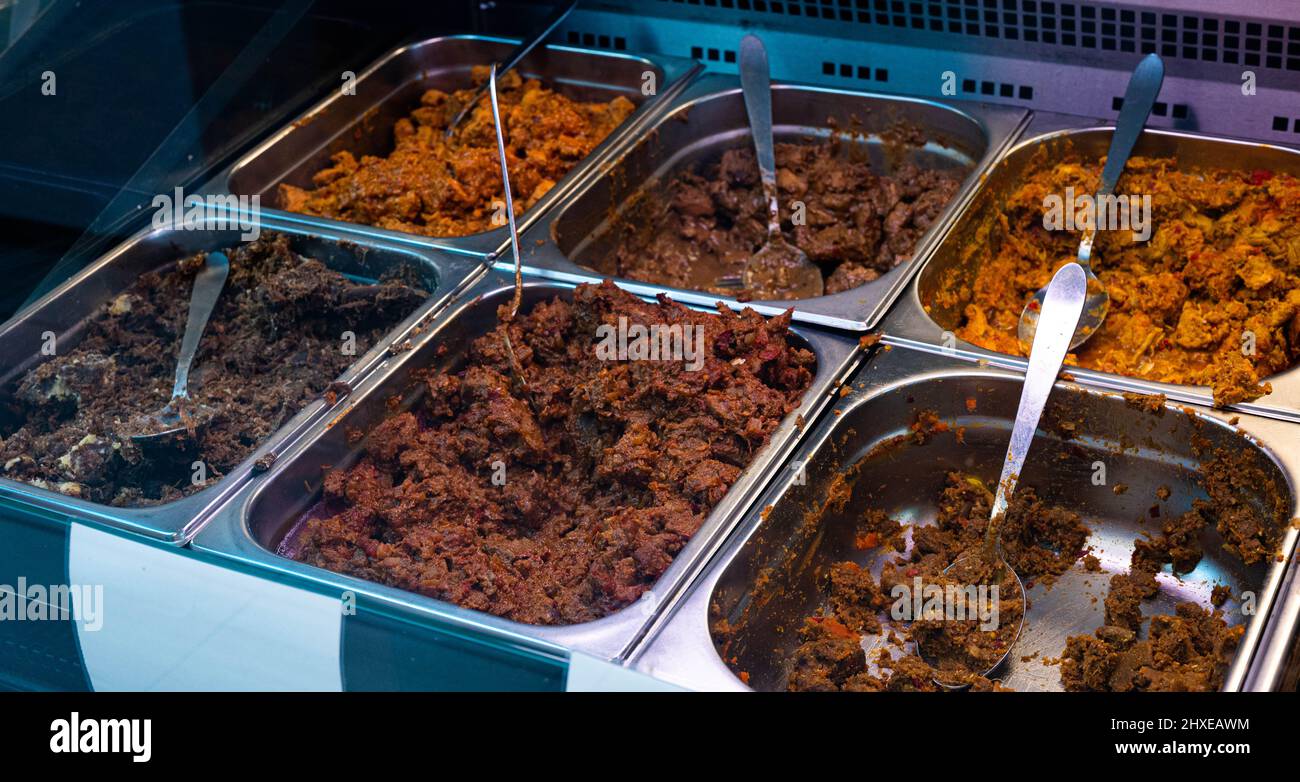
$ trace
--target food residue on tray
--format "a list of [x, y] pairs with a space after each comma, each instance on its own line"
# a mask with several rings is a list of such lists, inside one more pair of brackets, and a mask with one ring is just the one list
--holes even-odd
[[[83, 338], [16, 379], [7, 390], [0, 416], [0, 475], [92, 501], [119, 506], [148, 506], [179, 499], [217, 481], [309, 402], [323, 394], [339, 374], [427, 297], [411, 267], [396, 267], [375, 285], [358, 284], [313, 258], [295, 253], [290, 236], [265, 232], [259, 240], [228, 249], [230, 276], [203, 335], [188, 381], [192, 400], [216, 412], [186, 448], [143, 450], [131, 439], [141, 418], [162, 408], [169, 401], [194, 278], [205, 262], [204, 252], [181, 260], [173, 267], [146, 274], [87, 318]], [[355, 333], [355, 355], [343, 351], [342, 334]], [[193, 461], [204, 462], [204, 480], [194, 482]]]
[[[470, 344], [464, 366], [424, 370], [418, 377], [424, 391], [410, 411], [397, 411], [370, 433], [354, 466], [327, 472], [322, 500], [282, 551], [308, 563], [531, 624], [569, 624], [598, 619], [635, 601], [656, 581], [811, 384], [815, 357], [789, 339], [789, 314], [767, 320], [752, 310], [697, 312], [664, 298], [649, 304], [607, 283], [575, 287], [572, 302], [559, 298], [540, 303], [510, 324], [500, 324]], [[684, 361], [603, 360], [596, 350], [598, 331], [623, 319], [630, 323], [702, 327], [704, 360], [693, 372]], [[507, 327], [527, 385], [527, 397], [515, 388], [503, 338]]]
[[[1008, 652], [1006, 622], [1017, 623], [1033, 605], [1021, 605], [1013, 583], [1000, 584], [1001, 623], [991, 629], [969, 619], [895, 616], [897, 594], [914, 591], [917, 578], [924, 584], [967, 588], [991, 581], [986, 574], [945, 572], [953, 563], [977, 562], [994, 495], [984, 481], [966, 472], [949, 472], [933, 522], [905, 525], [874, 506], [858, 512], [852, 547], [874, 563], [871, 570], [855, 561], [835, 561], [814, 571], [820, 606], [800, 621], [797, 646], [773, 665], [784, 668], [786, 689], [834, 691], [937, 690], [944, 684], [965, 684], [978, 691], [1005, 688], [981, 675]], [[1221, 610], [1234, 595], [1228, 585], [1216, 584], [1200, 603], [1179, 601], [1170, 614], [1144, 615], [1144, 605], [1161, 592], [1157, 574], [1165, 570], [1177, 578], [1193, 570], [1204, 556], [1203, 531], [1214, 527], [1225, 551], [1249, 564], [1269, 558], [1278, 548], [1289, 511], [1288, 498], [1265, 487], [1275, 485], [1251, 451], [1193, 442], [1200, 461], [1197, 480], [1207, 498], [1194, 500], [1184, 513], [1163, 518], [1159, 529], [1134, 540], [1129, 571], [1112, 575], [1101, 626], [1092, 634], [1069, 637], [1058, 659], [1065, 689], [1150, 690], [1211, 690], [1220, 688], [1244, 628], [1229, 624]], [[1001, 529], [1005, 558], [1028, 588], [1052, 585], [1076, 566], [1083, 573], [1102, 573], [1102, 562], [1089, 545], [1090, 529], [1078, 514], [1040, 499], [1032, 486], [1020, 486], [1012, 499]], [[787, 556], [764, 567], [737, 615], [721, 619], [722, 605], [713, 605], [713, 636], [722, 649], [732, 649], [756, 614], [750, 612], [775, 600], [811, 554], [794, 545]], [[824, 505], [810, 510], [800, 534], [815, 542], [825, 513], [844, 514], [854, 483], [871, 480], [868, 463], [875, 449], [829, 481]], [[877, 448], [923, 447], [946, 429], [933, 411], [919, 411], [910, 435], [893, 437]], [[1171, 490], [1162, 484], [1155, 493], [1168, 500]], [[910, 546], [901, 538], [910, 525]], [[1055, 651], [1041, 648], [1028, 658]], [[746, 660], [751, 674], [757, 660]]]
[[[776, 144], [777, 182], [783, 230], [787, 239], [804, 251], [823, 273], [826, 294], [848, 290], [877, 278], [910, 257], [919, 239], [939, 217], [960, 187], [967, 171], [930, 169], [906, 162], [888, 174], [874, 172], [870, 162], [854, 154], [837, 134], [825, 140]], [[619, 245], [613, 253], [592, 262], [599, 271], [642, 281], [750, 299], [781, 297], [780, 293], [719, 284], [724, 277], [739, 276], [748, 260], [767, 240], [768, 204], [763, 194], [752, 144], [725, 151], [720, 157], [672, 174], [665, 193], [645, 191], [614, 223]]]
[[[314, 174], [310, 188], [281, 183], [278, 204], [289, 211], [437, 237], [464, 236], [498, 227], [501, 177], [490, 102], [484, 96], [447, 140], [444, 131], [475, 91], [468, 88], [449, 93], [431, 88], [422, 94], [419, 106], [393, 126], [393, 150], [384, 156], [362, 155], [360, 159], [346, 149], [333, 154], [332, 165]], [[533, 79], [524, 79], [514, 70], [499, 76], [498, 96], [506, 137], [506, 153], [517, 214], [524, 213], [634, 112], [635, 106], [621, 95], [608, 102], [578, 102]], [[486, 65], [473, 68], [474, 85], [487, 82], [489, 70]]]
[[[910, 553], [896, 555], [884, 563], [878, 583], [868, 571], [851, 562], [834, 563], [823, 581], [828, 608], [807, 618], [800, 636], [802, 643], [794, 652], [788, 688], [792, 690], [939, 690], [938, 682], [970, 685], [975, 689], [1001, 688], [981, 675], [1007, 653], [1024, 612], [1014, 575], [1004, 573], [996, 582], [983, 566], [981, 548], [994, 496], [985, 483], [973, 475], [955, 472], [948, 474], [935, 523], [913, 527]], [[1002, 541], [1007, 561], [1022, 579], [1049, 580], [1069, 569], [1083, 551], [1089, 531], [1077, 514], [1041, 502], [1030, 487], [1023, 487], [1015, 494], [1002, 522]], [[889, 608], [896, 587], [912, 590], [918, 578], [925, 585], [942, 587], [997, 583], [998, 627], [982, 630], [979, 620], [920, 619], [911, 623], [905, 634], [921, 644], [925, 659], [914, 652], [894, 656], [885, 651], [869, 661], [860, 643], [864, 633], [880, 633], [881, 625], [876, 613]], [[869, 509], [862, 522], [876, 529], [902, 526], [875, 509]], [[840, 625], [857, 629], [849, 638], [829, 638], [825, 628]], [[843, 573], [853, 573], [854, 593], [845, 591]], [[944, 574], [955, 562], [958, 568]], [[921, 446], [926, 441], [908, 440]], [[865, 600], [851, 595], [869, 595]]]
[[[1175, 158], [1132, 157], [1119, 184], [1124, 193], [1151, 194], [1153, 231], [1148, 241], [1137, 241], [1132, 230], [1099, 231], [1092, 266], [1111, 297], [1110, 310], [1099, 331], [1066, 361], [1090, 369], [1169, 383], [1212, 386], [1216, 406], [1253, 400], [1271, 390], [1265, 379], [1300, 362], [1300, 227], [1291, 217], [1300, 206], [1300, 181], [1289, 174], [1219, 168], [1181, 170]], [[963, 309], [956, 335], [978, 347], [1023, 356], [1016, 325], [1029, 295], [1047, 283], [1057, 266], [1075, 258], [1080, 232], [1044, 229], [1044, 198], [1049, 194], [1095, 192], [1101, 168], [1095, 160], [1081, 161], [1075, 153], [1049, 155], [1046, 146], [1037, 153], [1020, 185], [1003, 204], [984, 203], [985, 214], [962, 252], [964, 262], [975, 265], [974, 279], [944, 284], [927, 304]]]
[[[1203, 691], [1220, 689], [1245, 627], [1229, 625], [1217, 610], [1231, 598], [1231, 589], [1221, 584], [1212, 589], [1209, 608], [1187, 600], [1177, 604], [1172, 615], [1143, 616], [1142, 603], [1160, 592], [1156, 574], [1168, 565], [1176, 575], [1192, 571], [1203, 557], [1201, 532], [1214, 521], [1225, 539], [1224, 548], [1250, 563], [1262, 557], [1276, 545], [1280, 532], [1268, 517], [1277, 515], [1278, 508], [1258, 510], [1250, 501], [1266, 483], [1259, 470], [1234, 453], [1221, 449], [1200, 469], [1210, 499], [1196, 501], [1188, 512], [1165, 521], [1158, 535], [1136, 540], [1128, 572], [1112, 576], [1105, 602], [1105, 623], [1092, 634], [1068, 637], [1061, 664], [1061, 680], [1066, 689], [1120, 691]], [[1149, 625], [1143, 638], [1143, 621]]]
[[[933, 617], [923, 615], [914, 619], [909, 629], [918, 651], [935, 667], [937, 681], [948, 684], [966, 682], [993, 670], [1007, 653], [1015, 641], [1023, 619], [1025, 608], [1015, 574], [997, 559], [988, 557], [978, 546], [959, 557], [941, 573], [932, 575], [923, 580], [929, 587], [942, 589], [950, 595], [962, 594], [967, 618], [957, 619], [936, 611]], [[978, 614], [980, 590], [988, 590], [986, 601], [996, 600], [998, 605], [997, 627], [985, 627]], [[966, 592], [974, 587], [974, 599]]]

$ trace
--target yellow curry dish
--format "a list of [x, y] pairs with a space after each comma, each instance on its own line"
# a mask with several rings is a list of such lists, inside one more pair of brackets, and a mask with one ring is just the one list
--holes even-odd
[[[1134, 157], [1129, 161], [1116, 193], [1150, 195], [1150, 232], [1145, 242], [1132, 230], [1099, 230], [1092, 257], [1094, 270], [1112, 298], [1109, 312], [1098, 332], [1066, 359], [1070, 365], [1158, 382], [1211, 386], [1217, 407], [1252, 400], [1272, 391], [1265, 379], [1300, 362], [1300, 179], [1279, 172], [1217, 168], [1182, 170], [1175, 158]], [[1052, 195], [1096, 192], [1103, 160], [1082, 160], [1072, 152], [1048, 158], [1046, 147], [1036, 154], [1022, 183], [1003, 204], [988, 211], [960, 255], [976, 271], [964, 281], [949, 280], [925, 304], [962, 313], [955, 335], [975, 345], [1006, 354], [1026, 355], [1017, 337], [1017, 324], [1024, 305], [1061, 265], [1074, 259], [1082, 231], [1045, 229], [1044, 213]]]

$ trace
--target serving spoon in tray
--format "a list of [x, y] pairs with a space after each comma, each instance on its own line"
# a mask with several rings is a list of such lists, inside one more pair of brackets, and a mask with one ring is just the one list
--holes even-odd
[[730, 287], [740, 285], [760, 292], [757, 296], [782, 295], [786, 298], [799, 299], [818, 297], [824, 295], [824, 282], [821, 271], [803, 251], [785, 238], [781, 228], [776, 173], [769, 64], [765, 47], [759, 38], [751, 34], [741, 40], [738, 58], [742, 92], [754, 144], [764, 197], [768, 204], [768, 236], [763, 246], [747, 260], [740, 276], [725, 277], [718, 281], [719, 286]]
[[[566, 5], [557, 7], [542, 29], [518, 45], [500, 67], [500, 73], [504, 73], [515, 67], [521, 61], [539, 44], [543, 42], [569, 15], [579, 3], [575, 0]], [[475, 106], [488, 90], [488, 85], [482, 85], [473, 94], [453, 119], [444, 132], [444, 138], [450, 139], [458, 125], [471, 114]]]
[[204, 331], [229, 275], [229, 260], [223, 252], [215, 251], [206, 254], [204, 268], [195, 275], [188, 316], [176, 370], [172, 395], [167, 405], [157, 412], [143, 416], [135, 423], [140, 433], [132, 435], [132, 441], [143, 447], [179, 447], [211, 418], [213, 411], [206, 406], [193, 403], [188, 392], [188, 375]]
[[[1001, 526], [1037, 429], [1039, 421], [1083, 312], [1088, 293], [1086, 272], [1079, 264], [1070, 263], [1058, 270], [1045, 290], [1044, 301], [1032, 346], [1015, 420], [981, 549], [950, 564], [944, 573], [961, 572], [969, 566], [971, 557], [981, 557], [988, 563], [994, 563], [995, 584], [1008, 572], [1015, 579], [1022, 605], [1025, 600], [1025, 589], [1022, 581], [1006, 561], [1000, 538]], [[1023, 617], [1000, 658], [980, 674], [986, 677], [1004, 663], [1023, 627]], [[936, 680], [941, 686], [950, 687], [955, 685]]]
[[[1091, 257], [1097, 229], [1099, 205], [1106, 198], [1112, 195], [1136, 143], [1142, 132], [1162, 85], [1164, 74], [1163, 62], [1157, 54], [1151, 52], [1137, 65], [1129, 81], [1103, 169], [1094, 205], [1093, 219], [1084, 232], [1078, 248], [1076, 263], [1083, 268], [1088, 284], [1088, 295], [1083, 315], [1070, 342], [1070, 349], [1078, 347], [1098, 331], [1109, 309], [1110, 296], [1092, 269]], [[1044, 288], [1037, 291], [1022, 311], [1018, 325], [1018, 337], [1022, 345], [1032, 345], [1046, 293]]]
[[[507, 325], [515, 320], [522, 300], [522, 265], [519, 238], [513, 206], [512, 191], [508, 171], [503, 124], [501, 118], [497, 93], [497, 64], [491, 66], [488, 85], [503, 184], [505, 204], [514, 260], [514, 289], [510, 311], [504, 320]], [[517, 391], [523, 394], [535, 416], [539, 412], [524, 374], [523, 370], [511, 343], [508, 325], [503, 331], [503, 338]]]

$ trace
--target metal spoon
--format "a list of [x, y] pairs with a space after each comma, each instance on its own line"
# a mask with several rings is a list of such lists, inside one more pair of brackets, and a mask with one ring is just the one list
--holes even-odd
[[[510, 311], [505, 319], [506, 323], [512, 322], [517, 315], [522, 299], [522, 265], [519, 239], [513, 207], [512, 193], [508, 171], [503, 126], [500, 116], [497, 88], [497, 67], [495, 63], [491, 67], [489, 79], [490, 100], [497, 142], [499, 161], [502, 176], [506, 210], [515, 265], [514, 291]], [[503, 339], [516, 385], [525, 398], [535, 414], [539, 412], [533, 399], [521, 365], [516, 356], [509, 335], [509, 328], [503, 330]]]
[[186, 326], [182, 341], [171, 399], [159, 412], [144, 417], [141, 423], [142, 433], [131, 436], [133, 441], [143, 446], [157, 445], [166, 440], [179, 439], [182, 433], [188, 434], [194, 427], [210, 418], [213, 411], [208, 407], [194, 404], [188, 395], [188, 375], [199, 346], [203, 332], [229, 275], [229, 260], [223, 252], [213, 251], [206, 254], [204, 268], [195, 276]]
[[[533, 36], [521, 42], [504, 62], [500, 69], [501, 74], [514, 67], [551, 34], [576, 7], [577, 0], [565, 6], [557, 8], [543, 28]], [[444, 133], [444, 138], [450, 139], [455, 129], [465, 118], [471, 114], [474, 107], [488, 89], [487, 85], [482, 85], [474, 93], [450, 123]]]
[[823, 296], [824, 282], [820, 269], [812, 263], [804, 252], [786, 240], [780, 226], [771, 104], [771, 89], [767, 53], [760, 39], [753, 35], [745, 35], [739, 46], [739, 69], [743, 95], [754, 144], [764, 194], [769, 204], [768, 235], [766, 244], [747, 261], [740, 279], [745, 287], [758, 291], [764, 296], [800, 299]]
[[[1000, 540], [1000, 530], [1006, 511], [1037, 429], [1044, 407], [1053, 387], [1084, 307], [1087, 294], [1087, 274], [1079, 264], [1071, 263], [1058, 270], [1047, 288], [1038, 328], [1034, 337], [1019, 404], [981, 552], [975, 555], [997, 563], [996, 573], [999, 579], [1005, 568], [1015, 578], [1022, 602], [1025, 597], [1023, 582], [1005, 560]], [[981, 675], [987, 676], [1004, 662], [1022, 628], [1018, 627], [1004, 654]], [[963, 558], [949, 565], [945, 573], [956, 567]]]
[[[1159, 56], [1153, 53], [1143, 59], [1135, 69], [1129, 81], [1103, 169], [1095, 204], [1100, 204], [1102, 198], [1113, 194], [1118, 180], [1143, 129], [1161, 87], [1164, 75], [1164, 66]], [[1110, 296], [1092, 270], [1090, 261], [1098, 223], [1095, 217], [1085, 230], [1078, 249], [1077, 262], [1083, 269], [1088, 281], [1088, 297], [1082, 318], [1070, 344], [1070, 348], [1076, 348], [1097, 332], [1108, 312]], [[1023, 345], [1032, 344], [1046, 289], [1039, 289], [1022, 312], [1018, 326], [1018, 337]]]

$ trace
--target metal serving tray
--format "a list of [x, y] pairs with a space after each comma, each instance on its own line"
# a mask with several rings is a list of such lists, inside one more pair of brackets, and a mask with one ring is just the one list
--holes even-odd
[[[90, 265], [0, 327], [0, 389], [41, 362], [42, 333], [54, 331], [60, 346], [73, 346], [80, 340], [86, 320], [98, 307], [132, 285], [140, 274], [164, 268], [196, 252], [231, 247], [241, 243], [239, 228], [224, 230], [198, 230], [150, 229], [142, 231]], [[408, 340], [422, 322], [482, 268], [471, 259], [430, 250], [423, 251], [378, 240], [357, 244], [354, 239], [328, 231], [307, 231], [298, 226], [263, 219], [260, 229], [293, 235], [295, 249], [345, 273], [371, 279], [399, 263], [417, 266], [432, 292], [429, 298], [367, 351], [337, 379], [354, 386], [388, 354], [391, 345]], [[179, 544], [192, 535], [208, 512], [234, 493], [248, 477], [255, 461], [267, 453], [277, 453], [328, 407], [321, 398], [306, 406], [219, 482], [180, 500], [158, 506], [121, 508], [93, 503], [36, 487], [26, 483], [0, 478], [0, 498]]]
[[[942, 350], [951, 355], [988, 362], [1023, 371], [1028, 360], [987, 350], [950, 336], [945, 349], [945, 333], [956, 326], [961, 316], [960, 307], [945, 311], [926, 307], [939, 287], [963, 275], [968, 279], [975, 270], [963, 264], [961, 250], [989, 210], [1001, 205], [1020, 180], [1039, 148], [1068, 144], [1086, 159], [1105, 156], [1114, 126], [1059, 131], [1038, 135], [1019, 144], [998, 161], [944, 239], [931, 254], [882, 326], [888, 343]], [[1190, 166], [1229, 166], [1247, 169], [1266, 169], [1300, 176], [1300, 151], [1277, 146], [1173, 131], [1147, 129], [1140, 138], [1133, 154], [1160, 157], [1174, 156]], [[1210, 387], [1161, 383], [1069, 366], [1066, 371], [1082, 382], [1110, 389], [1165, 395], [1171, 399], [1209, 406], [1213, 404]], [[1274, 392], [1256, 401], [1232, 406], [1243, 412], [1300, 421], [1300, 368], [1293, 368], [1268, 378]]]
[[[797, 301], [744, 304], [766, 314], [776, 314], [794, 306], [796, 321], [863, 331], [873, 327], [974, 189], [982, 173], [1020, 133], [1028, 116], [1025, 110], [959, 101], [948, 103], [786, 83], [773, 84], [774, 131], [778, 142], [832, 136], [827, 119], [834, 118], [846, 143], [867, 152], [876, 170], [889, 170], [901, 162], [888, 152], [879, 134], [902, 120], [923, 130], [929, 142], [908, 155], [908, 160], [930, 168], [952, 169], [967, 166], [972, 170], [947, 209], [918, 243], [912, 258], [874, 281], [838, 294]], [[534, 270], [557, 279], [597, 273], [598, 260], [612, 251], [617, 240], [616, 219], [642, 197], [656, 198], [675, 173], [699, 161], [714, 159], [726, 150], [750, 143], [748, 124], [737, 76], [708, 74], [694, 81], [643, 135], [626, 142], [612, 159], [599, 165], [601, 176], [586, 178], [563, 204], [543, 217], [524, 238], [524, 261]], [[643, 292], [667, 291], [677, 301], [702, 304], [734, 298], [618, 278], [628, 289]], [[509, 260], [508, 242], [497, 248], [503, 260]]]
[[[818, 425], [793, 458], [806, 466], [802, 486], [790, 472], [754, 504], [723, 552], [664, 613], [629, 659], [634, 668], [674, 683], [700, 689], [742, 689], [746, 687], [722, 658], [710, 630], [716, 617], [726, 617], [736, 629], [725, 652], [755, 689], [784, 689], [788, 663], [802, 619], [821, 604], [812, 572], [838, 560], [853, 559], [865, 566], [879, 562], [879, 553], [855, 549], [854, 521], [866, 506], [915, 523], [934, 519], [935, 501], [948, 471], [961, 469], [996, 483], [1023, 381], [1018, 374], [917, 351], [886, 347], [876, 352], [852, 381], [850, 391]], [[1145, 530], [1158, 530], [1153, 521], [1143, 525], [1160, 484], [1173, 489], [1161, 517], [1183, 512], [1203, 492], [1193, 484], [1199, 459], [1191, 449], [1192, 436], [1204, 437], [1214, 446], [1250, 448], [1294, 513], [1300, 477], [1300, 427], [1275, 419], [1243, 416], [1236, 427], [1219, 411], [1171, 405], [1159, 415], [1141, 411], [1121, 396], [1058, 382], [1021, 481], [1047, 500], [1078, 511], [1094, 532], [1089, 540], [1105, 572], [1088, 574], [1078, 563], [1050, 588], [1031, 586], [1025, 628], [1006, 664], [1004, 682], [1016, 689], [1060, 689], [1059, 668], [1043, 662], [1061, 655], [1067, 635], [1090, 633], [1103, 623], [1103, 601], [1111, 574], [1127, 570], [1134, 540]], [[1294, 586], [1297, 528], [1284, 532], [1285, 559], [1246, 566], [1222, 551], [1213, 529], [1204, 534], [1206, 553], [1198, 567], [1179, 582], [1168, 573], [1160, 574], [1161, 596], [1143, 608], [1168, 613], [1176, 600], [1191, 599], [1206, 605], [1215, 582], [1256, 592], [1257, 606], [1227, 677], [1225, 689], [1275, 689], [1280, 668], [1256, 653], [1265, 630], [1300, 601]], [[935, 435], [926, 445], [896, 444], [920, 410], [933, 410], [954, 429], [965, 426], [962, 443], [953, 433]], [[830, 480], [858, 462], [864, 467], [854, 482], [846, 512], [819, 516]], [[1095, 459], [1107, 464], [1108, 485], [1094, 486], [1091, 481]], [[1078, 436], [1065, 441], [1052, 421], [1079, 422]], [[759, 577], [782, 580], [782, 588], [755, 589]], [[1244, 621], [1236, 598], [1225, 606], [1231, 620]], [[1113, 492], [1119, 482], [1129, 486], [1123, 494]], [[967, 410], [967, 398], [976, 399], [976, 410]]]
[[[680, 587], [685, 576], [714, 549], [795, 445], [803, 425], [830, 403], [832, 394], [861, 355], [857, 340], [799, 327], [792, 332], [818, 358], [815, 376], [798, 409], [786, 418], [664, 574], [639, 602], [596, 621], [565, 626], [530, 626], [410, 592], [337, 573], [280, 556], [275, 551], [302, 516], [319, 499], [323, 478], [322, 465], [345, 467], [357, 460], [357, 446], [348, 442], [349, 431], [368, 431], [389, 414], [386, 401], [401, 394], [404, 405], [417, 399], [420, 392], [412, 383], [411, 371], [433, 365], [453, 367], [464, 360], [464, 346], [496, 325], [498, 305], [508, 302], [513, 292], [512, 276], [494, 271], [478, 282], [439, 316], [410, 352], [391, 357], [346, 400], [346, 411], [316, 423], [295, 449], [223, 507], [194, 540], [193, 547], [282, 578], [302, 578], [335, 593], [350, 591], [412, 618], [454, 623], [472, 631], [553, 643], [609, 659], [621, 657], [666, 600]], [[541, 280], [527, 275], [522, 306], [526, 309], [556, 296], [570, 297], [574, 284]]]
[[[356, 77], [354, 96], [337, 90], [235, 163], [229, 172], [208, 184], [207, 190], [261, 197], [264, 213], [296, 221], [465, 253], [488, 254], [508, 242], [508, 228], [502, 227], [470, 236], [437, 238], [278, 210], [278, 183], [309, 186], [313, 175], [329, 164], [330, 156], [343, 149], [359, 154], [385, 154], [393, 148], [392, 126], [415, 106], [422, 91], [433, 88], [448, 90], [468, 87], [472, 67], [504, 59], [517, 42], [509, 39], [471, 35], [432, 38], [395, 49]], [[576, 99], [607, 101], [621, 95], [636, 104], [638, 110], [526, 212], [518, 223], [520, 231], [561, 200], [570, 188], [614, 147], [621, 136], [635, 132], [702, 67], [690, 60], [654, 55], [635, 55], [552, 45], [538, 48], [518, 66], [523, 76], [541, 78], [562, 93]], [[643, 73], [654, 72], [658, 93], [648, 97], [642, 94]]]

